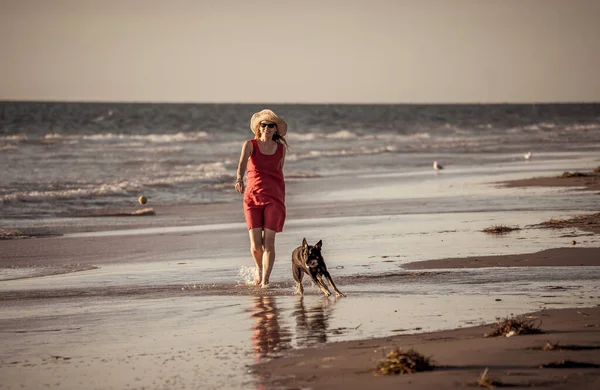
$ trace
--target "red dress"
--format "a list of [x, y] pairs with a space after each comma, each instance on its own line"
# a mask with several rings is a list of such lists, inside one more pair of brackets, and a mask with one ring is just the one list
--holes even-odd
[[258, 228], [265, 228], [278, 232], [282, 231], [286, 216], [285, 197], [285, 185], [282, 167], [283, 149], [284, 145], [278, 143], [275, 153], [271, 155], [265, 155], [260, 150], [256, 139], [252, 139], [253, 150], [247, 164], [246, 186], [243, 203], [246, 221], [249, 229]]

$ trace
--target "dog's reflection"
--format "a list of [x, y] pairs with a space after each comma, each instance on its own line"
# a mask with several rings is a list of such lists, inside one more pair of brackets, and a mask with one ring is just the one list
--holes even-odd
[[277, 308], [275, 297], [269, 296], [258, 296], [253, 298], [252, 316], [256, 321], [253, 327], [253, 333], [252, 337], [253, 351], [258, 358], [269, 357], [277, 354], [282, 350], [291, 348], [291, 338], [289, 330], [280, 323], [280, 314]]
[[320, 298], [313, 302], [307, 307], [304, 296], [299, 296], [295, 306], [293, 314], [296, 320], [296, 341], [298, 347], [310, 347], [327, 342], [329, 327], [329, 320], [333, 307], [336, 301], [324, 297]]

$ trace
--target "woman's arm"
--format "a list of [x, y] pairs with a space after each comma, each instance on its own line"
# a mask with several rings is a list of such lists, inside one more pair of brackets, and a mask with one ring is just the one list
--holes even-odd
[[237, 177], [236, 181], [235, 186], [236, 191], [241, 194], [244, 192], [245, 185], [243, 180], [246, 170], [247, 166], [247, 162], [252, 153], [253, 149], [252, 142], [247, 140], [242, 147], [240, 158], [237, 171]]

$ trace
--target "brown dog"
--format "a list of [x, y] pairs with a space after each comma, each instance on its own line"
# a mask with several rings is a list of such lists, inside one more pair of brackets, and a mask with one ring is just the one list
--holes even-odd
[[319, 287], [327, 298], [331, 293], [322, 279], [325, 278], [333, 289], [337, 297], [346, 296], [337, 289], [328, 271], [321, 253], [322, 243], [321, 239], [315, 246], [308, 245], [306, 239], [304, 238], [301, 246], [296, 248], [292, 254], [292, 273], [297, 285], [296, 294], [302, 295], [304, 291], [302, 281], [304, 273], [308, 274], [312, 279], [315, 284]]

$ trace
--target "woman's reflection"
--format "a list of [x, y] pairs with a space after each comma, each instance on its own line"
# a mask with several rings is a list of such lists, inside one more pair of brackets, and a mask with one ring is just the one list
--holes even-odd
[[290, 343], [291, 339], [290, 332], [285, 327], [280, 324], [280, 314], [277, 308], [275, 297], [270, 296], [258, 296], [253, 298], [252, 317], [256, 320], [253, 330], [252, 341], [254, 354], [259, 358], [270, 357], [277, 354], [280, 351], [291, 347]]

